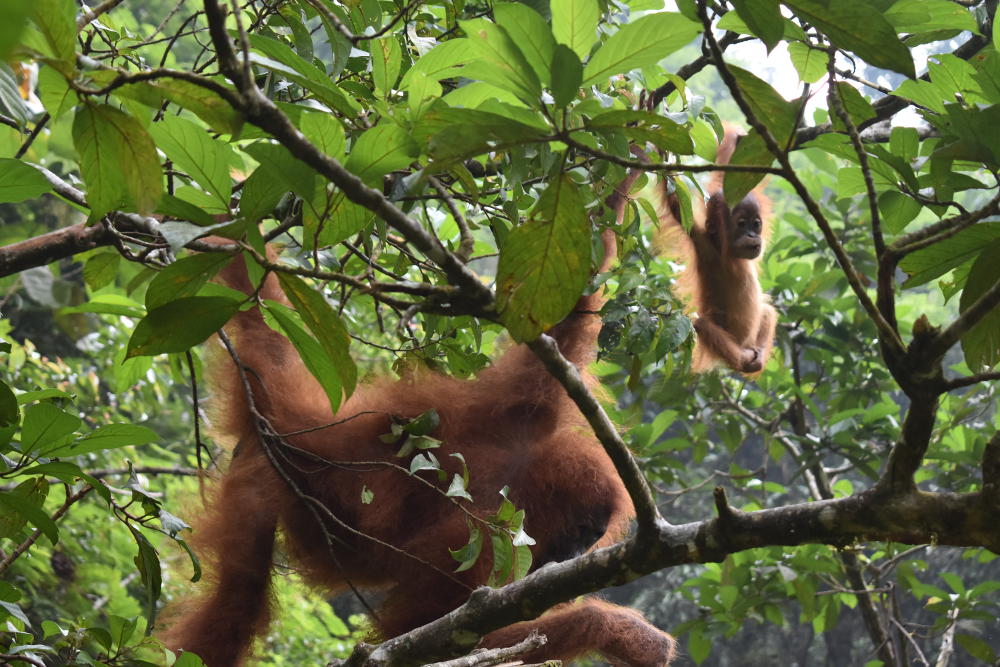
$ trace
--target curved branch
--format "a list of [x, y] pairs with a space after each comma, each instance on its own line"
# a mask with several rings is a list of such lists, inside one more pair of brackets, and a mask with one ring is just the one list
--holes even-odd
[[577, 368], [562, 355], [555, 340], [544, 333], [537, 339], [527, 344], [553, 377], [562, 385], [585, 417], [614, 464], [628, 491], [636, 510], [638, 523], [638, 538], [645, 538], [662, 520], [648, 484], [637, 463], [612, 422], [600, 404], [587, 387]]

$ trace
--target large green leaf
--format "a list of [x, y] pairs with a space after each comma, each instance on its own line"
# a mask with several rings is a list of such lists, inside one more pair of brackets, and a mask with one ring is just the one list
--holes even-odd
[[787, 44], [789, 56], [801, 80], [807, 83], [814, 83], [820, 80], [826, 73], [828, 57], [825, 52], [817, 48], [811, 48], [804, 43], [795, 41]]
[[757, 118], [765, 121], [772, 135], [781, 147], [785, 146], [795, 128], [798, 112], [798, 108], [796, 104], [787, 101], [769, 84], [761, 78], [742, 68], [730, 66], [730, 70], [736, 79], [740, 89]]
[[[764, 166], [770, 166], [773, 162], [774, 158], [761, 137], [754, 130], [739, 141], [731, 159], [732, 164]], [[750, 192], [763, 178], [764, 174], [759, 173], [730, 171], [724, 175], [724, 191], [727, 201], [734, 203], [738, 202]]]
[[766, 44], [768, 51], [772, 50], [780, 40], [784, 32], [784, 20], [781, 14], [778, 0], [733, 0], [733, 4], [739, 16], [753, 32], [757, 36]]
[[110, 106], [86, 104], [76, 114], [73, 126], [74, 143], [79, 154], [80, 170], [88, 189], [87, 198], [93, 218], [98, 218], [117, 208], [128, 207], [144, 214], [153, 212], [163, 192], [163, 181], [155, 145], [145, 128], [135, 119]]
[[414, 64], [404, 75], [400, 83], [401, 87], [405, 89], [409, 87], [411, 77], [417, 74], [422, 74], [434, 80], [439, 80], [454, 76], [461, 71], [462, 67], [476, 58], [476, 51], [473, 47], [471, 40], [464, 38], [450, 40], [439, 44], [426, 54], [417, 60]]
[[205, 340], [224, 325], [238, 309], [240, 301], [236, 299], [216, 296], [193, 296], [174, 300], [149, 312], [137, 325], [129, 341], [126, 358], [137, 356], [151, 356], [163, 353], [183, 352]]
[[1000, 222], [981, 222], [943, 241], [909, 254], [900, 261], [900, 267], [909, 277], [903, 287], [912, 287], [929, 282], [979, 255], [985, 247], [1000, 239]]
[[58, 541], [58, 529], [56, 525], [43, 509], [24, 496], [15, 492], [0, 492], [0, 506], [4, 506], [7, 511], [12, 511], [24, 517], [37, 528], [55, 545]]
[[542, 84], [547, 86], [555, 84], [556, 80], [551, 74], [553, 53], [556, 43], [551, 30], [540, 14], [526, 5], [518, 3], [504, 3], [494, 6], [494, 16], [497, 22], [519, 48]]
[[402, 52], [397, 40], [394, 35], [371, 41], [372, 73], [375, 90], [383, 97], [387, 96], [394, 86], [398, 77], [402, 59]]
[[974, 14], [961, 5], [950, 0], [896, 0], [884, 13], [885, 17], [898, 33], [927, 33], [943, 30], [969, 31], [976, 32], [978, 28]]
[[531, 340], [563, 319], [575, 305], [590, 275], [591, 248], [589, 223], [577, 185], [565, 175], [554, 180], [542, 195], [526, 222], [509, 233], [502, 247], [497, 274], [498, 308], [501, 320], [516, 341]]
[[75, 66], [76, 30], [76, 3], [71, 0], [35, 0], [32, 4], [32, 18], [44, 37], [54, 57], [64, 64], [59, 69], [71, 69]]
[[258, 142], [241, 148], [261, 165], [258, 169], [266, 177], [281, 185], [284, 191], [291, 191], [298, 195], [307, 203], [311, 202], [315, 195], [317, 178], [316, 172], [303, 162], [297, 159], [283, 146], [268, 142]]
[[185, 80], [170, 78], [162, 78], [125, 85], [113, 91], [116, 96], [135, 100], [158, 109], [166, 100], [190, 111], [206, 123], [215, 131], [221, 133], [236, 134], [243, 125], [243, 120], [239, 113], [226, 101], [214, 91]]
[[6, 0], [6, 6], [0, 13], [0, 51], [0, 61], [6, 61], [12, 50], [19, 42], [29, 15], [29, 8], [36, 3], [26, 0]]
[[43, 401], [27, 407], [24, 412], [21, 435], [21, 450], [26, 453], [44, 449], [53, 446], [60, 445], [82, 425], [82, 421], [79, 417], [68, 413], [47, 401]]
[[0, 203], [13, 203], [36, 198], [51, 190], [51, 186], [46, 178], [34, 167], [14, 159], [4, 158], [0, 160]]
[[537, 107], [541, 92], [541, 84], [539, 78], [520, 49], [503, 28], [484, 19], [475, 19], [468, 21], [462, 21], [461, 25], [472, 41], [470, 45], [479, 57], [462, 69], [462, 76], [486, 82], [513, 93], [521, 100], [530, 106]]
[[456, 160], [539, 140], [546, 135], [545, 131], [499, 114], [486, 111], [467, 109], [451, 109], [442, 105], [425, 113], [419, 126], [414, 133], [417, 138], [426, 140], [428, 153], [436, 160], [443, 161]]
[[369, 226], [375, 220], [375, 213], [368, 209], [349, 200], [343, 191], [337, 191], [331, 198], [328, 213], [319, 234], [319, 245], [333, 245], [349, 239]]
[[0, 429], [6, 428], [16, 425], [20, 419], [20, 413], [17, 400], [11, 388], [4, 382], [0, 381]]
[[693, 153], [694, 146], [688, 129], [658, 114], [636, 110], [612, 110], [597, 115], [586, 121], [586, 128], [594, 130], [617, 130], [629, 137], [642, 143], [648, 142], [663, 150], [686, 155]]
[[596, 0], [551, 0], [550, 5], [552, 16], [552, 32], [557, 43], [564, 44], [576, 53], [581, 61], [587, 58], [591, 48], [596, 40], [596, 33], [601, 11]]
[[322, 345], [308, 332], [295, 312], [282, 304], [274, 301], [266, 301], [265, 315], [270, 325], [288, 338], [295, 348], [306, 367], [322, 387], [328, 398], [333, 412], [335, 413], [344, 399], [344, 388], [337, 366], [324, 350]]
[[71, 443], [50, 451], [46, 451], [46, 455], [50, 457], [61, 456], [73, 456], [132, 445], [150, 444], [159, 440], [158, 434], [147, 427], [131, 424], [107, 424], [99, 427], [89, 434]]
[[212, 137], [202, 128], [190, 121], [180, 117], [168, 114], [163, 120], [150, 126], [150, 132], [159, 148], [173, 161], [175, 165], [211, 193], [221, 206], [228, 209], [233, 184], [229, 175], [229, 166], [235, 159], [235, 154], [229, 144]]
[[700, 32], [701, 26], [679, 14], [666, 12], [647, 15], [624, 26], [601, 46], [585, 66], [583, 86], [603, 83], [612, 76], [635, 69], [652, 65], [691, 42]]
[[283, 42], [258, 34], [251, 34], [249, 38], [252, 49], [251, 56], [252, 61], [261, 66], [271, 70], [315, 94], [320, 101], [342, 112], [354, 115], [354, 105], [335, 85], [323, 70], [302, 58]]
[[879, 9], [867, 0], [785, 0], [785, 4], [803, 20], [815, 26], [828, 36], [836, 46], [852, 52], [872, 65], [904, 74], [911, 78], [916, 78], [912, 57], [908, 49], [899, 39], [894, 28]]
[[171, 301], [195, 295], [203, 285], [223, 267], [233, 259], [232, 255], [212, 252], [182, 257], [158, 273], [149, 284], [145, 297], [145, 307], [151, 311]]
[[557, 44], [553, 50], [552, 56], [551, 79], [551, 87], [554, 100], [557, 106], [566, 107], [577, 95], [581, 86], [583, 74], [583, 67], [578, 56], [570, 48], [563, 44]]
[[381, 178], [390, 172], [408, 167], [419, 153], [419, 149], [407, 131], [401, 127], [390, 122], [384, 122], [368, 130], [357, 139], [346, 162], [345, 167], [371, 186], [380, 186]]
[[[967, 364], [974, 372], [983, 367], [991, 368], [1000, 362], [1000, 307], [995, 307], [960, 339]], [[997, 260], [1000, 255], [1000, 241], [996, 241], [982, 249], [970, 270], [960, 300], [960, 307], [963, 312], [972, 305], [987, 291], [1000, 283], [1000, 264]]]
[[278, 278], [283, 290], [308, 328], [320, 343], [337, 370], [343, 384], [345, 397], [352, 394], [356, 385], [357, 371], [349, 352], [350, 337], [340, 318], [323, 296], [317, 291], [309, 287], [301, 278], [285, 273], [279, 273]]

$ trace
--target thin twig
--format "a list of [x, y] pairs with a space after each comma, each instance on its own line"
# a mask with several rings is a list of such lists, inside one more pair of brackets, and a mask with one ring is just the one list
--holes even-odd
[[121, 4], [125, 0], [106, 0], [93, 9], [89, 9], [84, 4], [83, 10], [77, 20], [77, 32], [81, 31], [100, 16]]

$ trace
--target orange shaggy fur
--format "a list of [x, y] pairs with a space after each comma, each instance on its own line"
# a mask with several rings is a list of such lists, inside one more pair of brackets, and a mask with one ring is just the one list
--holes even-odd
[[[510, 486], [509, 499], [526, 512], [526, 530], [538, 543], [532, 547], [535, 568], [616, 542], [627, 532], [634, 509], [612, 463], [572, 401], [525, 345], [513, 346], [473, 380], [462, 380], [426, 371], [399, 381], [383, 378], [361, 385], [334, 417], [322, 391], [286, 339], [266, 326], [257, 307], [236, 315], [227, 328], [252, 379], [255, 403], [279, 435], [354, 417], [330, 427], [284, 438], [288, 444], [330, 462], [326, 463], [276, 446], [296, 484], [330, 511], [321, 530], [313, 514], [273, 468], [253, 426], [242, 383], [232, 362], [215, 364], [215, 394], [225, 410], [218, 428], [240, 443], [196, 531], [194, 540], [210, 574], [199, 597], [182, 605], [179, 619], [163, 635], [168, 646], [198, 653], [209, 667], [229, 667], [245, 660], [255, 637], [265, 631], [271, 616], [269, 585], [276, 534], [279, 528], [290, 559], [310, 583], [331, 594], [344, 591], [348, 584], [385, 592], [374, 623], [382, 637], [392, 637], [434, 620], [464, 602], [473, 588], [485, 584], [492, 564], [486, 548], [472, 569], [453, 574], [456, 564], [448, 550], [462, 547], [468, 539], [467, 519], [448, 499], [403, 472], [377, 463], [396, 463], [397, 444], [385, 444], [378, 437], [389, 432], [391, 416], [409, 419], [434, 408], [440, 416], [438, 459], [450, 474], [461, 471], [452, 453], [461, 452], [471, 472], [469, 509], [481, 516], [497, 511], [502, 486]], [[546, 645], [523, 660], [569, 659], [595, 650], [618, 664], [648, 667], [667, 665], [674, 655], [674, 640], [632, 610], [589, 598], [556, 607], [538, 619], [501, 629], [482, 640], [487, 647], [512, 645], [536, 629], [549, 639]], [[550, 331], [564, 355], [584, 370], [594, 357], [602, 295], [581, 298], [576, 312]], [[220, 280], [247, 293], [254, 291], [239, 258], [224, 269]], [[286, 301], [273, 275], [266, 278], [261, 298]], [[363, 488], [375, 494], [370, 505], [361, 502]], [[333, 551], [324, 539], [324, 530], [333, 536]]]
[[[712, 173], [708, 186], [709, 202], [696, 208], [696, 215], [690, 232], [686, 232], [680, 222], [679, 204], [676, 195], [668, 194], [661, 186], [660, 227], [658, 245], [666, 254], [676, 256], [687, 264], [678, 281], [677, 292], [697, 314], [695, 327], [698, 338], [692, 362], [692, 372], [704, 372], [722, 363], [748, 376], [757, 376], [769, 357], [772, 346], [777, 313], [761, 290], [758, 278], [758, 267], [770, 230], [771, 204], [761, 184], [736, 206], [730, 207], [723, 196], [723, 171]], [[732, 213], [739, 207], [754, 208], [763, 224], [760, 233], [761, 251], [754, 259], [737, 257], [730, 247], [731, 240], [739, 235]], [[728, 126], [717, 153], [717, 164], [728, 164], [735, 149], [738, 133]]]

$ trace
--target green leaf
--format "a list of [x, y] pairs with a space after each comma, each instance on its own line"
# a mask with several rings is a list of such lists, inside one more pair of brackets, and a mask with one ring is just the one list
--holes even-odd
[[[841, 81], [837, 83], [836, 89], [844, 109], [856, 127], [864, 121], [874, 117], [876, 113], [870, 102], [854, 87], [849, 83]], [[842, 131], [846, 130], [838, 115], [831, 113], [833, 122], [835, 128]]]
[[900, 268], [910, 276], [902, 286], [908, 288], [923, 284], [941, 276], [951, 270], [980, 255], [985, 247], [1000, 239], [1000, 222], [980, 222], [943, 241], [909, 254], [900, 261]]
[[152, 627], [156, 612], [156, 603], [160, 595], [162, 581], [160, 564], [156, 550], [144, 535], [136, 528], [129, 524], [129, 528], [138, 547], [138, 552], [134, 560], [139, 571], [146, 591], [146, 611], [147, 625]]
[[[763, 140], [753, 129], [749, 134], [741, 139], [737, 145], [731, 160], [732, 164], [767, 166], [771, 165], [774, 159]], [[724, 178], [724, 192], [728, 202], [738, 202], [750, 192], [763, 178], [765, 174], [746, 172], [737, 172], [727, 172]]]
[[183, 352], [205, 340], [223, 326], [239, 308], [240, 300], [224, 297], [194, 296], [174, 300], [149, 312], [137, 325], [129, 340], [126, 358], [137, 356], [152, 356], [164, 353]]
[[34, 504], [22, 495], [16, 492], [0, 492], [0, 506], [5, 506], [8, 511], [13, 511], [25, 518], [45, 535], [54, 546], [58, 541], [58, 529], [54, 521], [39, 506]]
[[587, 128], [593, 130], [618, 130], [630, 138], [643, 143], [649, 142], [661, 149], [678, 154], [691, 154], [694, 148], [689, 131], [671, 120], [650, 112], [634, 110], [613, 110], [596, 115], [586, 121]]
[[0, 381], [0, 428], [5, 428], [17, 425], [20, 420], [20, 412], [17, 399], [10, 387], [4, 382]]
[[560, 107], [567, 107], [576, 97], [582, 84], [583, 68], [581, 62], [574, 52], [563, 44], [557, 44], [554, 49], [551, 60], [552, 64], [551, 78], [552, 82], [552, 93], [556, 105]]
[[565, 45], [575, 52], [582, 62], [589, 54], [590, 50], [596, 39], [597, 28], [600, 17], [600, 10], [595, 0], [551, 0], [549, 4], [552, 15], [552, 31], [555, 41]]
[[[779, 146], [785, 146], [795, 128], [798, 114], [797, 104], [787, 101], [768, 83], [745, 69], [730, 66], [731, 71], [754, 113], [759, 119], [767, 119], [769, 131], [776, 140]], [[733, 161], [737, 162], [734, 156]]]
[[88, 258], [83, 269], [83, 275], [88, 287], [92, 290], [97, 290], [112, 283], [116, 277], [121, 258], [120, 254], [116, 251], [98, 252]]
[[36, 0], [31, 4], [33, 21], [44, 37], [54, 57], [63, 63], [66, 68], [71, 70], [75, 68], [76, 26], [76, 4], [71, 0]]
[[210, 252], [181, 258], [158, 273], [149, 284], [145, 297], [146, 308], [150, 311], [176, 299], [194, 296], [204, 284], [224, 266], [232, 260], [234, 256], [223, 253]]
[[922, 209], [921, 205], [910, 197], [898, 191], [890, 190], [879, 195], [878, 204], [882, 217], [882, 222], [886, 230], [892, 234], [898, 234], [917, 216]]
[[896, 31], [879, 9], [867, 0], [839, 0], [832, 2], [821, 0], [785, 0], [785, 4], [798, 16], [824, 32], [836, 46], [851, 52], [875, 66], [901, 73], [911, 78], [916, 77], [911, 53], [897, 36]]
[[[196, 205], [170, 194], [164, 194], [160, 200], [156, 210], [158, 214], [181, 221], [188, 221], [200, 227], [210, 228], [218, 225], [217, 220], [208, 212]], [[218, 203], [213, 205], [218, 207]]]
[[818, 81], [826, 74], [828, 57], [824, 51], [810, 47], [801, 42], [789, 42], [788, 47], [789, 56], [801, 80], [808, 83], [814, 83]]
[[158, 147], [173, 161], [177, 168], [186, 173], [212, 194], [222, 207], [228, 210], [232, 188], [232, 183], [229, 174], [229, 165], [236, 160], [234, 152], [227, 143], [213, 138], [202, 128], [192, 122], [169, 113], [163, 120], [150, 126], [150, 132]]
[[91, 433], [68, 445], [46, 452], [46, 456], [52, 457], [61, 456], [72, 456], [118, 448], [129, 445], [139, 445], [152, 443], [160, 440], [158, 434], [146, 427], [130, 424], [107, 424], [96, 429]]
[[[442, 87], [439, 82], [421, 73], [417, 73], [410, 77], [407, 103], [411, 111], [413, 118], [419, 120], [426, 110], [432, 107], [442, 94]], [[473, 85], [487, 85], [481, 83]]]
[[461, 572], [470, 569], [476, 562], [481, 552], [483, 544], [483, 532], [477, 527], [470, 525], [470, 535], [469, 540], [463, 547], [453, 550], [449, 548], [449, 552], [454, 559], [460, 563], [455, 572]]
[[429, 136], [427, 142], [428, 152], [435, 160], [446, 162], [459, 160], [496, 150], [504, 150], [513, 146], [534, 142], [545, 136], [545, 131], [495, 113], [470, 109], [452, 109], [441, 106], [424, 113], [418, 132]]
[[690, 633], [688, 639], [688, 649], [692, 659], [696, 664], [700, 664], [707, 658], [711, 651], [711, 640], [706, 635], [700, 627], [694, 627]]
[[25, 453], [34, 452], [49, 446], [55, 446], [60, 445], [82, 425], [82, 420], [78, 417], [62, 410], [49, 402], [42, 402], [30, 406], [25, 409], [21, 435], [21, 451]]
[[349, 396], [353, 393], [357, 379], [357, 370], [349, 351], [350, 337], [340, 318], [323, 296], [317, 291], [309, 287], [301, 278], [287, 273], [278, 273], [279, 281], [283, 290], [308, 328], [320, 343], [328, 357], [332, 360], [343, 383], [345, 396]]
[[144, 214], [153, 212], [163, 192], [163, 181], [155, 145], [147, 132], [137, 120], [109, 106], [86, 104], [76, 114], [73, 126], [73, 139], [80, 157], [80, 170], [88, 189], [87, 198], [92, 217], [96, 219], [117, 208], [127, 206], [136, 211]]
[[344, 386], [338, 368], [314, 337], [310, 335], [302, 325], [297, 313], [284, 305], [273, 301], [266, 301], [265, 317], [270, 326], [284, 335], [292, 343], [306, 367], [324, 390], [334, 413], [338, 409], [344, 397]]
[[4, 158], [0, 160], [0, 203], [13, 203], [36, 198], [51, 190], [51, 186], [46, 178], [34, 167], [14, 159]]
[[243, 147], [242, 150], [251, 156], [260, 164], [258, 168], [265, 176], [282, 185], [285, 191], [293, 192], [301, 197], [305, 202], [310, 202], [315, 195], [317, 178], [314, 170], [303, 162], [295, 158], [287, 149], [280, 145], [268, 142], [258, 142]]
[[587, 64], [584, 70], [583, 86], [602, 84], [612, 76], [639, 68], [654, 65], [667, 56], [691, 42], [701, 32], [701, 26], [678, 14], [662, 12], [648, 15], [624, 26], [601, 46]]
[[539, 78], [519, 48], [503, 28], [484, 19], [467, 20], [459, 23], [471, 40], [470, 45], [479, 57], [463, 68], [462, 75], [472, 79], [486, 82], [513, 93], [532, 108], [538, 105], [541, 92], [541, 84]]
[[244, 123], [241, 115], [224, 99], [214, 91], [189, 81], [171, 78], [162, 78], [125, 85], [113, 91], [116, 96], [135, 100], [148, 106], [159, 108], [165, 100], [192, 112], [211, 127], [215, 132], [233, 134], [238, 133]]
[[46, 109], [53, 119], [58, 119], [77, 102], [76, 94], [71, 90], [64, 76], [55, 67], [42, 67], [38, 74], [38, 95]]
[[239, 217], [255, 223], [273, 212], [288, 188], [282, 181], [271, 177], [270, 168], [262, 165], [253, 171], [244, 183], [239, 203]]
[[371, 41], [372, 76], [376, 91], [384, 98], [390, 93], [397, 80], [402, 60], [402, 55], [399, 43], [392, 35]]
[[778, 0], [733, 0], [733, 5], [741, 19], [745, 22], [749, 29], [764, 42], [769, 52], [775, 47], [782, 37], [784, 30], [784, 20], [781, 14]]
[[978, 32], [978, 27], [974, 14], [964, 7], [949, 0], [896, 0], [884, 13], [884, 17], [891, 23], [897, 33], [926, 33], [941, 30], [950, 30]]
[[[983, 367], [991, 368], [1000, 362], [1000, 307], [995, 307], [960, 339], [967, 364], [974, 372]], [[996, 241], [983, 249], [971, 267], [960, 300], [960, 308], [962, 313], [987, 291], [1000, 282], [1000, 262], [996, 261], [1000, 254], [1000, 241]]]
[[64, 308], [59, 312], [66, 314], [90, 312], [130, 317], [139, 319], [146, 314], [141, 304], [121, 295], [113, 294], [101, 294], [92, 297], [90, 301], [79, 306]]
[[32, 466], [22, 471], [23, 475], [42, 475], [56, 478], [69, 484], [73, 484], [81, 479], [88, 483], [100, 497], [110, 503], [110, 492], [107, 486], [85, 472], [77, 464], [66, 461], [54, 461], [48, 463]]
[[516, 342], [531, 340], [563, 319], [570, 311], [585, 287], [590, 275], [591, 244], [589, 224], [577, 186], [566, 175], [552, 181], [537, 203], [526, 222], [509, 233], [502, 247], [497, 274], [498, 308], [501, 320]]
[[988, 643], [976, 637], [958, 631], [955, 635], [955, 639], [957, 643], [974, 657], [987, 664], [995, 664], [997, 657], [997, 653], [993, 647]]
[[337, 88], [325, 72], [299, 56], [287, 45], [277, 40], [258, 34], [250, 34], [249, 38], [252, 49], [251, 60], [257, 64], [274, 71], [311, 92], [322, 102], [342, 112], [354, 115], [354, 108], [342, 92]]
[[338, 191], [332, 196], [325, 221], [319, 235], [319, 245], [334, 245], [350, 238], [367, 228], [375, 220], [375, 213], [368, 209], [349, 200], [343, 191]]
[[[557, 72], [562, 76], [567, 73], [554, 66], [553, 54], [557, 45], [549, 26], [538, 12], [524, 4], [516, 3], [505, 3], [494, 6], [494, 18], [520, 50], [542, 84], [555, 86], [559, 78], [551, 75]], [[579, 64], [579, 57], [575, 59]]]
[[405, 129], [390, 122], [384, 122], [368, 130], [357, 139], [346, 162], [345, 167], [371, 186], [381, 186], [381, 178], [390, 172], [408, 167], [419, 154], [419, 149], [416, 143]]
[[418, 73], [436, 81], [454, 76], [461, 71], [462, 66], [472, 62], [476, 57], [476, 52], [472, 46], [471, 39], [459, 38], [440, 43], [419, 59], [414, 64], [404, 75], [400, 83], [401, 88], [406, 89], [410, 86], [410, 78]]
[[0, 62], [7, 60], [11, 52], [20, 41], [29, 15], [29, 9], [33, 3], [28, 0], [8, 0], [1, 16], [0, 27]]
[[343, 159], [346, 146], [346, 140], [343, 126], [333, 115], [325, 113], [308, 112], [302, 114], [298, 124], [300, 129], [309, 141], [326, 154], [339, 160]]

